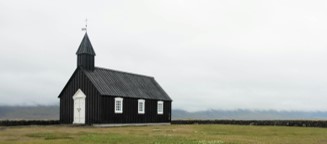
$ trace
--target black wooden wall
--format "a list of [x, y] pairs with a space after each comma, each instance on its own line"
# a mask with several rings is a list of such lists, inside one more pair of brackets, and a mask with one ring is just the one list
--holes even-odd
[[164, 101], [164, 112], [161, 116], [157, 114], [157, 100], [153, 100], [145, 99], [145, 114], [138, 114], [138, 109], [137, 105], [138, 103], [138, 99], [132, 98], [123, 98], [123, 114], [114, 114], [114, 96], [101, 96], [89, 79], [86, 76], [80, 68], [77, 68], [72, 76], [64, 88], [64, 89], [60, 95], [60, 123], [65, 124], [73, 124], [73, 96], [78, 89], [80, 89], [85, 93], [86, 97], [86, 111], [85, 120], [86, 124], [112, 123], [146, 123], [167, 122], [171, 122], [171, 101]]
[[75, 93], [79, 88], [83, 91], [86, 96], [86, 103], [85, 101], [86, 107], [85, 122], [86, 124], [99, 123], [101, 120], [101, 116], [100, 118], [101, 111], [100, 94], [82, 71], [80, 68], [77, 68], [69, 81], [60, 95], [60, 123], [66, 124], [70, 124], [73, 123], [73, 98], [72, 98]]
[[77, 57], [77, 66], [80, 66], [84, 68], [85, 69], [90, 70], [94, 70], [94, 56], [89, 54], [79, 54]]
[[151, 100], [145, 99], [145, 114], [138, 114], [138, 99], [132, 98], [123, 98], [123, 113], [121, 114], [116, 114], [114, 111], [114, 98], [116, 97], [110, 96], [102, 96], [102, 123], [148, 123], [167, 122], [171, 122], [171, 101], [164, 101], [164, 112], [162, 115], [158, 115], [157, 112], [157, 100]]

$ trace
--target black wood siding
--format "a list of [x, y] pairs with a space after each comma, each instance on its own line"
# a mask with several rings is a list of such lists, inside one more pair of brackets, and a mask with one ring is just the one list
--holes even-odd
[[86, 124], [99, 123], [101, 120], [101, 110], [100, 95], [93, 85], [85, 75], [78, 67], [65, 87], [63, 91], [60, 96], [60, 122], [64, 124], [69, 124], [73, 123], [73, 96], [78, 89], [82, 90], [86, 96], [85, 109], [86, 107], [85, 122]]
[[115, 97], [111, 96], [102, 96], [102, 123], [148, 123], [167, 122], [171, 122], [171, 101], [164, 101], [164, 112], [162, 115], [158, 115], [157, 112], [157, 100], [151, 100], [145, 99], [145, 114], [138, 114], [138, 99], [132, 98], [123, 98], [123, 113], [121, 114], [115, 114], [114, 109], [114, 101]]
[[85, 93], [86, 97], [86, 111], [85, 120], [86, 124], [109, 123], [148, 123], [167, 122], [171, 122], [171, 101], [164, 101], [164, 112], [161, 116], [157, 114], [157, 104], [158, 100], [149, 99], [145, 99], [145, 114], [138, 114], [138, 98], [123, 98], [123, 114], [114, 114], [114, 96], [101, 96], [97, 90], [80, 68], [77, 68], [60, 95], [60, 123], [65, 124], [73, 124], [73, 96], [78, 89], [80, 89]]
[[94, 70], [94, 55], [86, 54], [79, 54], [77, 57], [77, 66], [83, 67], [84, 69], [89, 70]]

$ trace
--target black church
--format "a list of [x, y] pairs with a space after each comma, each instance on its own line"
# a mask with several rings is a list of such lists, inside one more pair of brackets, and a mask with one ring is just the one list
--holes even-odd
[[137, 74], [119, 71], [95, 66], [95, 53], [88, 36], [86, 32], [84, 37], [76, 53], [77, 55], [77, 67], [59, 95], [60, 103], [60, 122], [63, 124], [132, 124], [171, 123], [171, 108], [172, 100], [156, 81], [153, 77]]

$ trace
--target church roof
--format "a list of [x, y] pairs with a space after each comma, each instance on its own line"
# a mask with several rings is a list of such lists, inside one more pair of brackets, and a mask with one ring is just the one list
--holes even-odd
[[171, 99], [160, 86], [153, 77], [146, 76], [137, 74], [135, 74], [108, 69], [98, 67], [94, 67], [96, 68], [92, 71], [82, 69], [83, 71], [93, 84], [96, 88], [101, 94], [101, 95], [114, 96], [128, 97], [135, 98], [151, 99], [162, 100], [167, 100], [171, 101]]
[[77, 54], [86, 54], [95, 55], [95, 53], [91, 43], [87, 34], [86, 32], [81, 43], [76, 53]]

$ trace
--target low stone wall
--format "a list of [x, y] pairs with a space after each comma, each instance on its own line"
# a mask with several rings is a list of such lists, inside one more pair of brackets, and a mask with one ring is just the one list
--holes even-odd
[[0, 122], [0, 126], [15, 126], [30, 125], [55, 125], [59, 124], [59, 120], [1, 120]]
[[[241, 125], [249, 125], [268, 126], [288, 126], [309, 127], [326, 127], [327, 129], [327, 121], [319, 120], [173, 120], [172, 119], [171, 124], [177, 124], [175, 125], [182, 124], [220, 124]], [[0, 121], [0, 126], [13, 126], [34, 125], [56, 125], [60, 124], [58, 120], [4, 120]]]
[[327, 127], [327, 121], [319, 120], [174, 120], [170, 123], [175, 124], [221, 124], [240, 125], [251, 125], [270, 126], [290, 126], [309, 127]]

